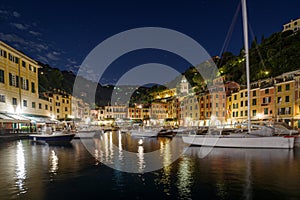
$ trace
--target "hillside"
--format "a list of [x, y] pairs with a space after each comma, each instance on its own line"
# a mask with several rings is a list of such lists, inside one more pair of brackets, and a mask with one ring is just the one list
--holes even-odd
[[[259, 45], [256, 38], [251, 44], [251, 48], [249, 49], [250, 67], [250, 77], [251, 81], [277, 76], [285, 72], [292, 71], [300, 68], [300, 32], [294, 33], [291, 31], [273, 33], [270, 37], [266, 38], [262, 37]], [[39, 90], [40, 92], [52, 90], [54, 88], [58, 88], [72, 94], [74, 81], [76, 77], [72, 72], [66, 71], [61, 71], [57, 68], [53, 68], [46, 64], [40, 63], [41, 67], [39, 75]], [[228, 81], [229, 80], [235, 81], [241, 84], [246, 84], [245, 63], [243, 51], [242, 48], [239, 55], [234, 55], [230, 52], [224, 52], [221, 58], [218, 59], [214, 58], [214, 60], [219, 69], [219, 73], [226, 76]], [[158, 91], [163, 89], [163, 87], [154, 86], [150, 88], [140, 87], [130, 98], [130, 104], [137, 103], [148, 103], [152, 100], [149, 95], [149, 93]], [[96, 94], [96, 106], [102, 106], [107, 105], [109, 101], [115, 86], [103, 86], [98, 83]], [[182, 74], [186, 76], [191, 86], [195, 86], [198, 91], [205, 89], [205, 85], [201, 76], [194, 67], [190, 67]], [[127, 93], [133, 86], [126, 86], [119, 89], [119, 92]], [[176, 77], [168, 86], [173, 86], [180, 81], [181, 77]], [[85, 85], [96, 84], [85, 79]], [[88, 97], [86, 97], [85, 101], [91, 103]], [[118, 103], [127, 103], [121, 101]]]

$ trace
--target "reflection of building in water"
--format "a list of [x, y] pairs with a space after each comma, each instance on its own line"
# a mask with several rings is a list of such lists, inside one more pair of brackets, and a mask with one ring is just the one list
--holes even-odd
[[16, 185], [18, 186], [20, 193], [22, 193], [26, 192], [26, 189], [24, 185], [25, 183], [26, 175], [25, 162], [24, 151], [23, 146], [21, 141], [19, 141], [17, 145], [17, 150], [16, 157], [17, 159], [15, 175], [16, 179]]
[[188, 156], [183, 156], [183, 157], [179, 164], [179, 167], [177, 175], [178, 179], [177, 186], [179, 193], [181, 199], [190, 199], [191, 197], [191, 189], [192, 183], [193, 177], [192, 179], [193, 163], [191, 162], [191, 158], [187, 157]]
[[143, 170], [144, 170], [146, 166], [145, 167], [144, 154], [144, 147], [142, 146], [138, 146], [138, 151], [137, 155], [138, 159], [138, 170], [139, 172], [143, 172]]
[[58, 162], [59, 160], [54, 150], [52, 150], [49, 156], [49, 161], [50, 167], [49, 172], [56, 174], [56, 173], [58, 169]]

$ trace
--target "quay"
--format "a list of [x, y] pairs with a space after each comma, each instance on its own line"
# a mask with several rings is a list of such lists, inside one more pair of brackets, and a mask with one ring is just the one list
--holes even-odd
[[28, 139], [29, 133], [17, 133], [13, 134], [9, 133], [11, 134], [0, 134], [0, 142], [8, 141], [19, 140], [24, 139]]

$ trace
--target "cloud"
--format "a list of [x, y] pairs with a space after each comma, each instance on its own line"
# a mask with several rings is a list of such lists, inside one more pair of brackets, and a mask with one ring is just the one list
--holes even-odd
[[29, 31], [29, 33], [35, 36], [40, 36], [41, 34], [41, 33], [34, 31]]
[[12, 14], [14, 17], [18, 18], [22, 15], [16, 11], [13, 11]]
[[78, 63], [74, 60], [70, 58], [69, 58], [66, 60], [70, 63], [68, 64], [74, 65]]
[[30, 26], [29, 25], [25, 25], [20, 23], [10, 23], [10, 25], [20, 30], [27, 30]]
[[2, 10], [0, 10], [0, 15], [5, 16], [7, 18], [13, 17], [17, 18], [21, 17], [21, 14], [16, 11]]
[[39, 60], [39, 61], [44, 63], [48, 63], [48, 60], [45, 56], [37, 55], [37, 60]]
[[46, 55], [47, 58], [54, 61], [60, 60], [61, 59], [57, 56], [60, 55], [58, 52], [52, 51], [54, 52], [48, 52]]

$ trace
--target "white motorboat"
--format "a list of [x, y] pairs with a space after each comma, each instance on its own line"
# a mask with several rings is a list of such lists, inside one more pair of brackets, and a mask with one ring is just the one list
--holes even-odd
[[160, 130], [156, 129], [140, 128], [136, 129], [134, 129], [129, 131], [132, 136], [145, 137], [157, 137]]

